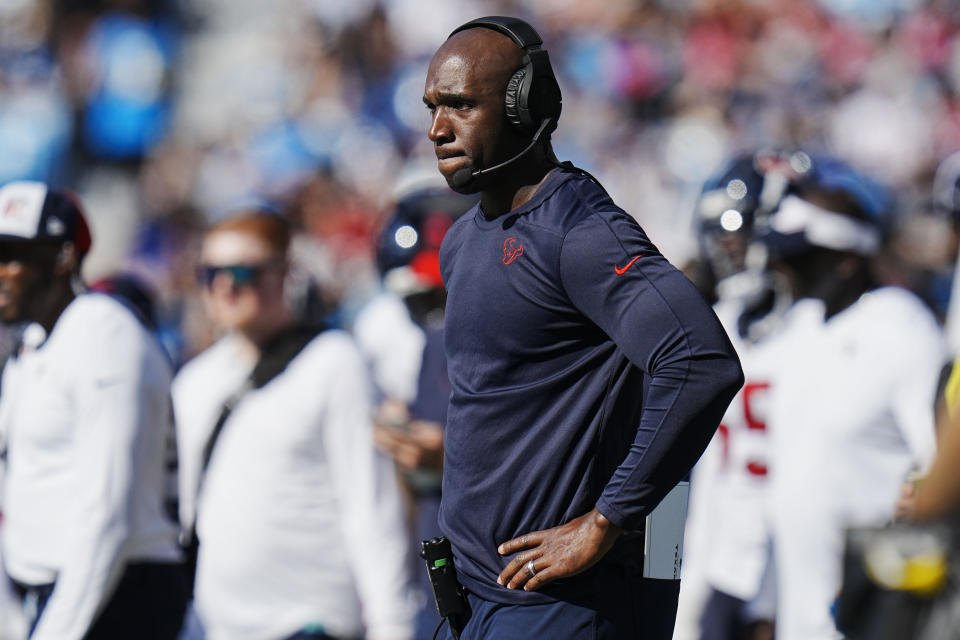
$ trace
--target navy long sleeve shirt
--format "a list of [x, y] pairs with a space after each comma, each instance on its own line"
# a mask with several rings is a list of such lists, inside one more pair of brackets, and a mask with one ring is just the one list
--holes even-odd
[[[440, 252], [441, 268], [448, 295], [444, 340], [452, 389], [445, 435], [445, 458], [440, 527], [453, 544], [460, 582], [483, 598], [506, 603], [536, 603], [558, 598], [570, 581], [547, 586], [540, 592], [508, 591], [495, 580], [510, 558], [498, 556], [497, 545], [522, 534], [558, 526], [597, 508], [608, 520], [628, 531], [642, 528], [645, 516], [688, 471], [702, 453], [743, 378], [737, 356], [715, 314], [694, 286], [658, 252], [634, 219], [614, 204], [602, 187], [576, 169], [556, 168], [524, 206], [489, 221], [477, 205], [448, 230]], [[614, 546], [606, 562], [623, 557]]]

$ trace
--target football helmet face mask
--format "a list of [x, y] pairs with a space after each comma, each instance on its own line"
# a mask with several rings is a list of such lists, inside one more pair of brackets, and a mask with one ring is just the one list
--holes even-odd
[[762, 175], [755, 169], [752, 156], [736, 159], [721, 175], [706, 184], [697, 203], [696, 218], [702, 256], [718, 282], [746, 269], [746, 254], [763, 180]]
[[777, 327], [780, 318], [792, 303], [789, 281], [769, 264], [767, 247], [757, 239], [758, 231], [767, 227], [772, 214], [810, 167], [810, 158], [801, 152], [761, 151], [736, 157], [705, 185], [697, 202], [696, 217], [701, 259], [714, 283], [713, 292], [719, 302], [736, 305], [741, 312], [736, 329], [741, 338], [753, 342], [762, 339]]
[[774, 211], [806, 166], [803, 157], [774, 151], [763, 151], [736, 157], [720, 172], [704, 185], [696, 207], [696, 221], [701, 257], [717, 283], [716, 290], [718, 297], [749, 297], [758, 293], [765, 287], [766, 250], [762, 243], [755, 242], [756, 229], [765, 225], [770, 212]]

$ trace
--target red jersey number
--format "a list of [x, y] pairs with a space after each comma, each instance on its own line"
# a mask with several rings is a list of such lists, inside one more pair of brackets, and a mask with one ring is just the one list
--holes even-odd
[[[748, 430], [755, 432], [766, 432], [766, 422], [758, 413], [758, 409], [762, 404], [761, 398], [765, 395], [770, 385], [766, 382], [747, 383], [742, 390], [741, 396], [744, 422]], [[721, 468], [725, 470], [729, 462], [731, 430], [727, 425], [720, 424], [717, 432], [721, 442]], [[765, 461], [761, 459], [751, 459], [746, 461], [745, 468], [748, 474], [755, 476], [766, 476], [769, 471]]]

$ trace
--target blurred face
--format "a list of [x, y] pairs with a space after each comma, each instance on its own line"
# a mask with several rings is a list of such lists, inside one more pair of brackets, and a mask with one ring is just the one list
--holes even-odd
[[39, 320], [53, 277], [53, 266], [57, 250], [55, 246], [10, 242], [0, 243], [0, 320], [4, 323], [15, 323]]
[[[439, 170], [452, 188], [452, 177], [460, 169], [476, 170], [491, 166], [522, 149], [523, 141], [506, 120], [504, 108], [504, 93], [509, 78], [522, 63], [520, 49], [506, 36], [488, 29], [476, 28], [456, 34], [439, 49], [430, 63], [426, 80], [423, 100], [431, 114], [431, 125], [427, 136], [434, 144]], [[481, 185], [471, 184], [460, 192], [477, 191]]]
[[255, 336], [271, 331], [273, 322], [284, 313], [285, 303], [283, 296], [283, 282], [286, 267], [284, 261], [273, 253], [267, 243], [254, 234], [237, 231], [219, 231], [206, 236], [202, 247], [200, 272], [206, 306], [212, 320], [219, 328]]
[[774, 263], [778, 270], [787, 276], [793, 288], [794, 298], [808, 297], [821, 299], [829, 306], [840, 300], [858, 296], [864, 291], [863, 284], [859, 279], [863, 267], [868, 262], [859, 255], [820, 248], [814, 248], [807, 252], [779, 259]]

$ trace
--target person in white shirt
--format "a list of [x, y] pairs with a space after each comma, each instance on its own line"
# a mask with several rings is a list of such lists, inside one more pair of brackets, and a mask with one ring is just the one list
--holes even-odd
[[[312, 329], [295, 316], [283, 294], [291, 229], [280, 215], [259, 211], [240, 212], [216, 223], [205, 236], [201, 252], [204, 297], [212, 322], [227, 333], [217, 342], [185, 365], [173, 385], [180, 467], [181, 521], [187, 531], [195, 530], [198, 541], [194, 609], [209, 640], [278, 640], [282, 638], [334, 638], [407, 639], [412, 632], [413, 614], [400, 495], [391, 462], [373, 448], [371, 386], [364, 360], [347, 332]], [[292, 345], [274, 378], [256, 378], [282, 344]]]
[[797, 172], [790, 168], [790, 154], [761, 151], [736, 156], [705, 186], [695, 209], [707, 293], [716, 298], [714, 308], [741, 360], [746, 382], [726, 411], [717, 433], [692, 472], [690, 504], [685, 532], [683, 570], [675, 640], [733, 640], [744, 637], [758, 638], [772, 627], [773, 612], [759, 607], [761, 587], [770, 559], [770, 538], [767, 511], [768, 473], [768, 437], [765, 410], [772, 376], [779, 361], [777, 335], [792, 301], [787, 287], [767, 263], [765, 249], [754, 240], [754, 224], [775, 209]]
[[[13, 590], [12, 584], [4, 578], [2, 545], [0, 545], [0, 640], [16, 640], [26, 636], [25, 622], [19, 602]], [[6, 445], [4, 441], [5, 435], [0, 431], [0, 536], [2, 536], [3, 520], [3, 506], [2, 502], [3, 490], [3, 478], [5, 470]]]
[[[417, 569], [418, 607], [415, 638], [429, 639], [440, 622], [432, 585], [421, 556], [421, 542], [441, 536], [438, 519], [442, 474], [444, 426], [451, 389], [443, 345], [443, 325], [446, 296], [439, 267], [439, 249], [448, 227], [476, 202], [476, 198], [458, 194], [442, 183], [415, 188], [396, 199], [392, 212], [380, 231], [377, 247], [377, 262], [384, 290], [359, 317], [355, 329], [356, 339], [372, 363], [373, 370], [387, 371], [387, 365], [407, 361], [407, 378], [396, 377], [379, 385], [384, 397], [378, 408], [374, 434], [375, 444], [395, 462], [407, 500], [408, 527], [411, 533], [410, 564]], [[403, 326], [411, 326], [419, 339], [415, 353], [403, 348], [404, 344], [411, 346], [411, 340], [404, 340]], [[391, 314], [384, 300], [394, 298], [401, 309]], [[393, 380], [413, 382], [413, 393], [407, 392]], [[378, 336], [385, 349], [372, 349], [379, 342], [369, 338]]]
[[0, 189], [0, 318], [5, 323], [29, 323], [20, 350], [5, 366], [0, 394], [0, 426], [7, 444], [2, 540], [4, 567], [22, 601], [32, 640], [50, 640], [134, 638], [167, 639], [176, 637], [186, 600], [175, 524], [164, 514], [166, 445], [171, 428], [170, 395], [171, 367], [158, 342], [126, 307], [109, 296], [97, 293], [75, 294], [81, 262], [90, 246], [90, 236], [77, 198], [39, 183], [13, 182]]
[[878, 215], [883, 201], [869, 181], [833, 158], [814, 158], [810, 180], [797, 194], [786, 197], [770, 219], [766, 241], [781, 265], [792, 275], [801, 311], [819, 316], [817, 322], [798, 323], [799, 330], [789, 332], [790, 347], [771, 386], [768, 419], [772, 433], [771, 500], [777, 582], [777, 640], [830, 640], [841, 637], [831, 613], [841, 584], [844, 530], [852, 526], [881, 525], [892, 520], [898, 488], [910, 471], [927, 466], [935, 449], [934, 404], [938, 376], [946, 356], [941, 329], [929, 309], [911, 292], [894, 286], [876, 286], [870, 262], [882, 243]]

